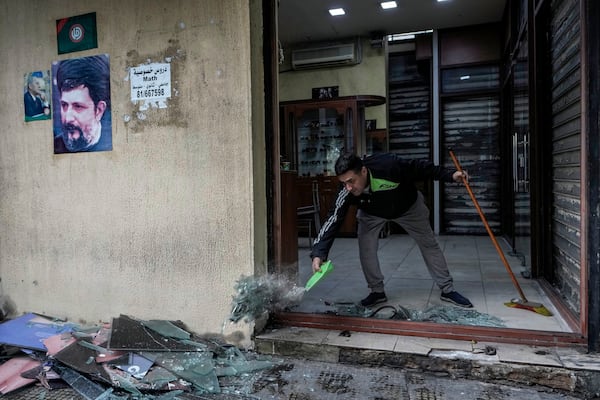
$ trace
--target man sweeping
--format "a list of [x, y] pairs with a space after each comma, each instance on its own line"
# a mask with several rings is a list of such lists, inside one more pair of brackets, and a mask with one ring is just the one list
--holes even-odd
[[398, 224], [416, 241], [431, 276], [441, 290], [441, 300], [466, 308], [473, 307], [470, 301], [455, 290], [445, 257], [434, 235], [429, 222], [429, 210], [425, 204], [422, 193], [417, 190], [415, 182], [430, 180], [439, 180], [447, 182], [459, 182], [467, 176], [465, 172], [447, 170], [430, 162], [404, 159], [395, 154], [383, 153], [361, 158], [349, 152], [339, 157], [335, 165], [335, 171], [339, 180], [343, 185], [313, 245], [311, 253], [313, 272], [320, 271], [321, 264], [326, 260], [337, 233], [351, 205], [356, 205], [358, 209], [357, 215], [358, 227], [357, 233], [361, 266], [370, 291], [369, 295], [361, 301], [361, 305], [367, 307], [388, 301], [384, 289], [384, 277], [381, 271], [377, 252], [380, 232], [386, 222], [392, 221]]

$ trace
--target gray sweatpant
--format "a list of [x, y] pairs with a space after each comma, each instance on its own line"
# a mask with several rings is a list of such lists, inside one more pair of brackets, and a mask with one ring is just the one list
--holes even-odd
[[[434, 235], [429, 222], [429, 210], [425, 204], [422, 193], [418, 191], [418, 196], [415, 202], [407, 212], [400, 217], [392, 220], [403, 228], [416, 241], [431, 276], [443, 293], [453, 292], [453, 281], [448, 269], [445, 257]], [[360, 259], [363, 272], [368, 285], [372, 292], [384, 292], [384, 277], [381, 271], [378, 256], [378, 243], [380, 231], [388, 220], [365, 213], [359, 210], [357, 214], [358, 228], [358, 238]]]

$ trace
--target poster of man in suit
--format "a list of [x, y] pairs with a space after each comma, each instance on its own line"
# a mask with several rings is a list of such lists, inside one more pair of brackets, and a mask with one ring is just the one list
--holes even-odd
[[24, 88], [23, 92], [24, 102], [24, 113], [26, 122], [38, 120], [46, 120], [51, 118], [50, 99], [50, 84], [49, 71], [35, 71], [24, 75]]

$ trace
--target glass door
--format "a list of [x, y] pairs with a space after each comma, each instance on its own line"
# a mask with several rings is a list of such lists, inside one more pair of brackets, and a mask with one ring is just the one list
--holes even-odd
[[[483, 210], [490, 227], [496, 234], [500, 231], [501, 201], [500, 197], [501, 175], [500, 148], [500, 99], [498, 91], [500, 83], [499, 66], [494, 64], [449, 68], [441, 71], [441, 86], [443, 97], [441, 104], [441, 125], [442, 161], [447, 168], [455, 168], [452, 160], [446, 150], [452, 148], [462, 166], [470, 176], [469, 182], [479, 203], [483, 206]], [[476, 234], [486, 234], [486, 229], [466, 191], [462, 185], [443, 185], [443, 198], [442, 231], [446, 233], [471, 235]]]
[[511, 170], [512, 190], [512, 210], [513, 220], [512, 255], [519, 258], [524, 269], [523, 274], [528, 277], [531, 273], [530, 214], [530, 166], [529, 95], [528, 51], [527, 40], [525, 39], [520, 42], [517, 56], [512, 68], [513, 92], [511, 142], [511, 159], [512, 166]]

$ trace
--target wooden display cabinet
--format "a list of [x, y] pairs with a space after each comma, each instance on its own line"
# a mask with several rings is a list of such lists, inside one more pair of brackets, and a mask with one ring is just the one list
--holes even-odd
[[[335, 200], [339, 187], [334, 168], [335, 162], [340, 155], [346, 152], [353, 152], [361, 156], [368, 151], [364, 112], [366, 107], [385, 104], [384, 96], [364, 96], [349, 96], [323, 100], [308, 100], [288, 101], [280, 103], [282, 128], [281, 133], [281, 153], [283, 160], [292, 162], [292, 168], [298, 172], [297, 182], [298, 190], [298, 206], [310, 205], [312, 181], [317, 180], [319, 187], [320, 213], [322, 223]], [[351, 209], [339, 233], [342, 236], [356, 235], [355, 209]]]

